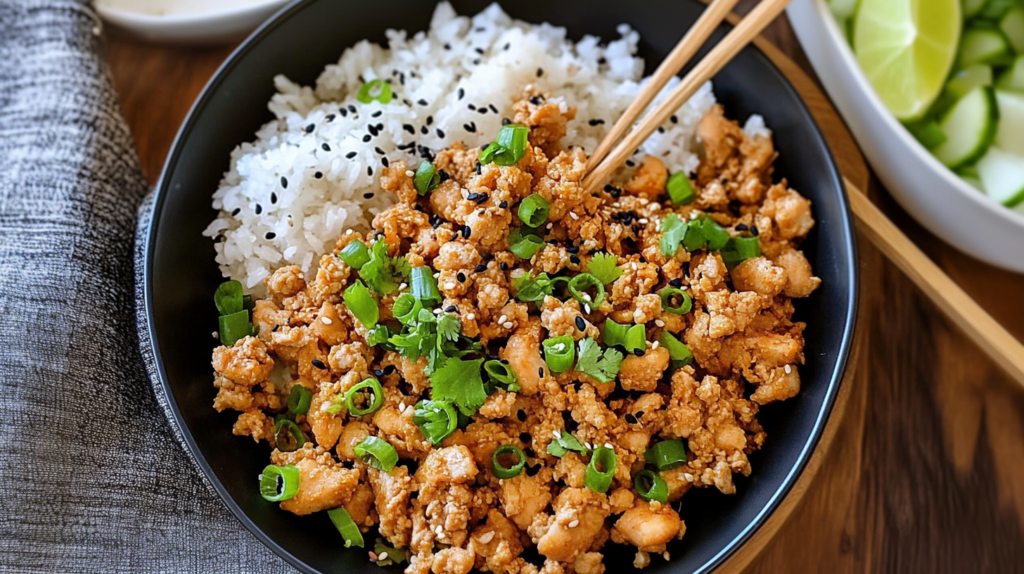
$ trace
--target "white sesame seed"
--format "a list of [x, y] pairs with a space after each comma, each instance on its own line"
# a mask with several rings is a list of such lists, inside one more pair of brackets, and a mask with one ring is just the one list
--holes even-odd
[[583, 297], [586, 301], [590, 301], [592, 300], [588, 293], [583, 293]]
[[435, 528], [435, 532], [439, 535], [440, 535], [443, 533], [443, 529], [441, 525], [437, 525]]
[[438, 308], [439, 309], [434, 309], [433, 312], [435, 315], [439, 315], [443, 312], [442, 309]]
[[578, 220], [579, 218], [579, 216], [574, 212], [570, 212], [569, 214], [572, 219], [574, 220]]
[[320, 409], [321, 412], [326, 412], [331, 406], [331, 405], [330, 401], [326, 401], [321, 404]]
[[605, 445], [604, 446], [609, 449], [614, 449], [613, 445], [610, 443], [605, 443]]
[[406, 170], [405, 174], [409, 177], [413, 177], [415, 174], [416, 173], [411, 170]]
[[348, 229], [345, 231], [345, 235], [349, 235], [353, 233], [353, 231], [352, 229]]
[[482, 544], [486, 544], [490, 542], [494, 538], [495, 532], [491, 531], [482, 535], [479, 540]]
[[549, 230], [552, 229], [553, 225], [553, 223], [549, 223], [544, 227]]
[[652, 349], [657, 349], [659, 346], [659, 341], [654, 341], [652, 345]]
[[554, 430], [553, 433], [552, 433], [555, 439], [560, 439], [561, 437], [561, 432], [557, 430]]
[[791, 374], [792, 370], [791, 366], [787, 364], [786, 366], [785, 364], [784, 370], [786, 374]]
[[514, 324], [510, 321], [506, 322], [502, 325], [504, 328], [509, 329], [513, 328]]
[[386, 560], [388, 555], [388, 553], [387, 552], [383, 552], [379, 554], [378, 559], [380, 561]]
[[585, 303], [584, 308], [585, 313], [589, 314], [591, 313], [591, 309], [590, 305], [586, 305]]
[[333, 321], [330, 318], [326, 317], [321, 317], [321, 321], [325, 324], [328, 325], [332, 324]]
[[441, 273], [437, 272], [433, 274], [434, 279], [439, 278], [440, 274]]
[[466, 315], [466, 319], [470, 321], [472, 321], [476, 318], [474, 313], [470, 313]]
[[404, 289], [408, 287], [408, 284], [404, 282], [403, 282], [399, 285], [399, 289]]
[[455, 288], [457, 283], [453, 282], [448, 282], [444, 284], [444, 288], [447, 290], [451, 290]]
[[660, 320], [661, 319], [656, 319], [655, 321], [655, 325], [659, 327], [664, 327], [665, 325], [664, 321]]
[[683, 478], [688, 482], [692, 482], [694, 481], [694, 477], [692, 474], [688, 473], [684, 473]]
[[219, 339], [219, 334], [217, 331], [213, 331], [212, 333], [212, 337], [215, 339]]
[[592, 445], [588, 442], [584, 442], [584, 446], [587, 450], [591, 450], [592, 449]]
[[507, 315], [503, 314], [502, 314], [498, 320], [498, 323], [505, 323], [507, 320]]
[[579, 524], [579, 520], [573, 520], [568, 524], [568, 528], [574, 528], [578, 526]]
[[640, 218], [639, 220], [638, 218], [638, 223], [645, 225], [649, 223], [649, 220], [646, 218]]
[[631, 262], [631, 269], [634, 271], [638, 270], [638, 266], [636, 262]]
[[300, 273], [299, 275], [298, 273], [298, 278], [302, 280], [304, 280], [304, 274]]
[[642, 198], [642, 196], [639, 200], [639, 203], [642, 205], [646, 205], [651, 201], [646, 198]]

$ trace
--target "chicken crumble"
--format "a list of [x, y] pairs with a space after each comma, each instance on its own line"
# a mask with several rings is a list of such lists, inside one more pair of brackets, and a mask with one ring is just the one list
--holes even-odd
[[[691, 487], [714, 487], [727, 495], [736, 491], [732, 476], [752, 472], [748, 457], [766, 438], [756, 416], [761, 405], [790, 398], [800, 391], [804, 323], [793, 322], [793, 298], [808, 297], [820, 284], [798, 245], [814, 224], [808, 199], [771, 177], [776, 154], [770, 137], [749, 137], [716, 106], [698, 126], [705, 152], [697, 172], [684, 182], [695, 194], [677, 206], [666, 191], [671, 176], [658, 158], [645, 157], [626, 182], [589, 193], [581, 186], [587, 158], [583, 150], [558, 146], [576, 112], [531, 92], [515, 103], [513, 125], [528, 128], [529, 139], [514, 162], [481, 161], [482, 151], [458, 145], [437, 154], [426, 172], [396, 161], [382, 171], [379, 186], [399, 201], [373, 219], [370, 236], [348, 231], [320, 261], [315, 277], [306, 277], [296, 265], [279, 269], [266, 280], [268, 296], [253, 303], [250, 318], [257, 333], [213, 350], [217, 410], [240, 410], [233, 432], [270, 444], [272, 465], [294, 469], [298, 487], [280, 508], [301, 515], [343, 508], [361, 535], [375, 528], [382, 539], [369, 556], [382, 564], [407, 558], [406, 574], [465, 574], [473, 569], [494, 573], [601, 574], [607, 543], [633, 545], [639, 569], [686, 532], [676, 504]], [[673, 234], [672, 228], [727, 230], [729, 243], [741, 237], [754, 244], [757, 255], [744, 257]], [[654, 463], [648, 454], [661, 442], [685, 444], [685, 454], [673, 464]], [[535, 231], [524, 227], [524, 202], [548, 213]], [[588, 272], [602, 287], [573, 293], [568, 280]], [[643, 333], [639, 346], [614, 338], [608, 325]], [[635, 480], [645, 470], [664, 491], [641, 491]], [[437, 293], [436, 299], [415, 292], [414, 276]], [[520, 555], [531, 546], [546, 560], [540, 566]], [[605, 448], [614, 461], [600, 470], [593, 460]], [[374, 263], [347, 262], [345, 254], [360, 252]], [[297, 395], [309, 399], [298, 407], [289, 400]], [[607, 475], [597, 487], [592, 475]]]

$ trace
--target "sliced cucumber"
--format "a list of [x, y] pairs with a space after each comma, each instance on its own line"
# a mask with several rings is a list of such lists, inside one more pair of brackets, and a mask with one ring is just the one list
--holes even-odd
[[993, 144], [1005, 151], [1020, 156], [1024, 156], [1024, 94], [1010, 92], [996, 91], [996, 98], [999, 110], [999, 120], [995, 138]]
[[1015, 207], [1024, 202], [1024, 157], [1010, 153], [993, 146], [984, 157], [977, 163], [977, 168], [987, 194], [994, 200], [1008, 207]]
[[1002, 18], [999, 23], [999, 27], [1017, 54], [1024, 53], [1024, 7], [1020, 6], [1013, 6]]
[[972, 18], [981, 12], [985, 7], [988, 1], [989, 0], [962, 0], [963, 8], [963, 14], [965, 19], [968, 19]]
[[963, 35], [958, 58], [958, 69], [964, 69], [975, 64], [990, 64], [997, 65], [1007, 63], [1012, 56], [1011, 46], [1002, 32], [994, 27], [976, 24], [965, 30]]
[[999, 116], [994, 91], [989, 87], [978, 87], [960, 99], [946, 114], [941, 121], [940, 126], [947, 139], [944, 143], [933, 150], [934, 155], [943, 163], [954, 170], [968, 164], [975, 162], [985, 154], [994, 139]]
[[984, 64], [974, 64], [954, 74], [947, 84], [946, 89], [955, 99], [959, 99], [975, 88], [981, 86], [991, 86], [993, 82], [993, 70], [991, 66]]
[[1017, 57], [1011, 66], [1001, 75], [996, 83], [996, 87], [1001, 90], [1006, 90], [1020, 93], [1024, 93], [1024, 54]]

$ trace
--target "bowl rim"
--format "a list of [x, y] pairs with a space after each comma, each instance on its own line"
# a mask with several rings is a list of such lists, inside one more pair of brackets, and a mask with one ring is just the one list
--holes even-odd
[[262, 0], [258, 3], [250, 5], [203, 12], [187, 12], [168, 15], [158, 15], [112, 7], [94, 3], [94, 8], [101, 17], [121, 26], [144, 26], [153, 28], [186, 26], [248, 17], [271, 10], [278, 10], [290, 1], [288, 0]]
[[929, 169], [939, 174], [950, 187], [955, 189], [984, 210], [996, 216], [1014, 223], [1024, 230], [1024, 215], [1013, 208], [1004, 206], [987, 197], [985, 193], [976, 189], [958, 176], [930, 153], [888, 109], [875, 90], [860, 66], [850, 44], [846, 39], [825, 0], [810, 0], [832, 41], [838, 45], [839, 55], [847, 69], [853, 74], [859, 89], [866, 97], [871, 106], [882, 119], [889, 131], [896, 134], [903, 144], [922, 160]]
[[[175, 137], [155, 188], [149, 227], [143, 252], [143, 306], [146, 334], [154, 362], [154, 370], [166, 399], [165, 413], [170, 413], [172, 426], [176, 427], [193, 460], [200, 468], [209, 484], [238, 521], [263, 544], [298, 570], [311, 574], [319, 573], [272, 539], [249, 518], [223, 485], [193, 438], [174, 397], [158, 344], [158, 335], [155, 328], [153, 286], [156, 240], [160, 225], [160, 215], [170, 192], [170, 177], [180, 158], [183, 142], [191, 135], [198, 117], [226, 77], [239, 61], [270, 33], [284, 24], [290, 17], [318, 0], [293, 0], [262, 24], [235, 49], [216, 71], [195, 101]], [[751, 42], [750, 47], [758, 52], [768, 64], [770, 72], [782, 80], [783, 87], [793, 95], [805, 114], [812, 119], [812, 137], [825, 152], [831, 167], [833, 184], [840, 192], [839, 202], [843, 233], [841, 251], [848, 254], [845, 272], [850, 280], [841, 337], [835, 365], [828, 377], [822, 404], [815, 413], [814, 422], [798, 453], [796, 460], [759, 512], [717, 553], [691, 574], [707, 574], [720, 566], [751, 538], [771, 517], [790, 493], [806, 468], [821, 439], [833, 409], [848, 368], [857, 324], [860, 288], [859, 251], [854, 230], [852, 213], [841, 172], [814, 115], [790, 81], [760, 48]], [[723, 21], [724, 26], [731, 28], [732, 24]]]

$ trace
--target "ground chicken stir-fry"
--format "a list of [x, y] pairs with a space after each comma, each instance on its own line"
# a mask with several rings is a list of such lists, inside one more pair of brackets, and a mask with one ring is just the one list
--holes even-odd
[[[309, 277], [293, 266], [279, 269], [265, 281], [269, 295], [251, 306], [252, 333], [213, 351], [217, 408], [241, 411], [233, 432], [270, 443], [272, 464], [286, 472], [279, 484], [267, 470], [261, 478], [283, 510], [302, 515], [329, 510], [343, 537], [382, 564], [407, 560], [407, 574], [465, 574], [473, 569], [494, 573], [602, 574], [603, 552], [609, 542], [634, 546], [640, 568], [686, 532], [676, 502], [692, 487], [714, 487], [726, 494], [735, 492], [733, 474], [750, 475], [749, 455], [763, 445], [766, 436], [756, 417], [761, 406], [799, 393], [804, 324], [792, 321], [793, 298], [808, 297], [820, 284], [798, 245], [814, 224], [809, 201], [782, 182], [772, 183], [773, 144], [769, 137], [749, 137], [716, 106], [697, 129], [705, 150], [697, 173], [674, 178], [655, 156], [637, 161], [627, 180], [587, 193], [581, 186], [587, 158], [583, 150], [558, 147], [575, 112], [532, 92], [516, 103], [510, 131], [525, 125], [529, 142], [491, 153], [458, 145], [437, 154], [426, 168], [395, 161], [381, 175], [380, 186], [397, 196], [397, 204], [373, 217], [372, 233], [345, 233]], [[520, 556], [532, 546], [546, 560], [541, 566]], [[378, 545], [361, 540], [375, 528]]]

